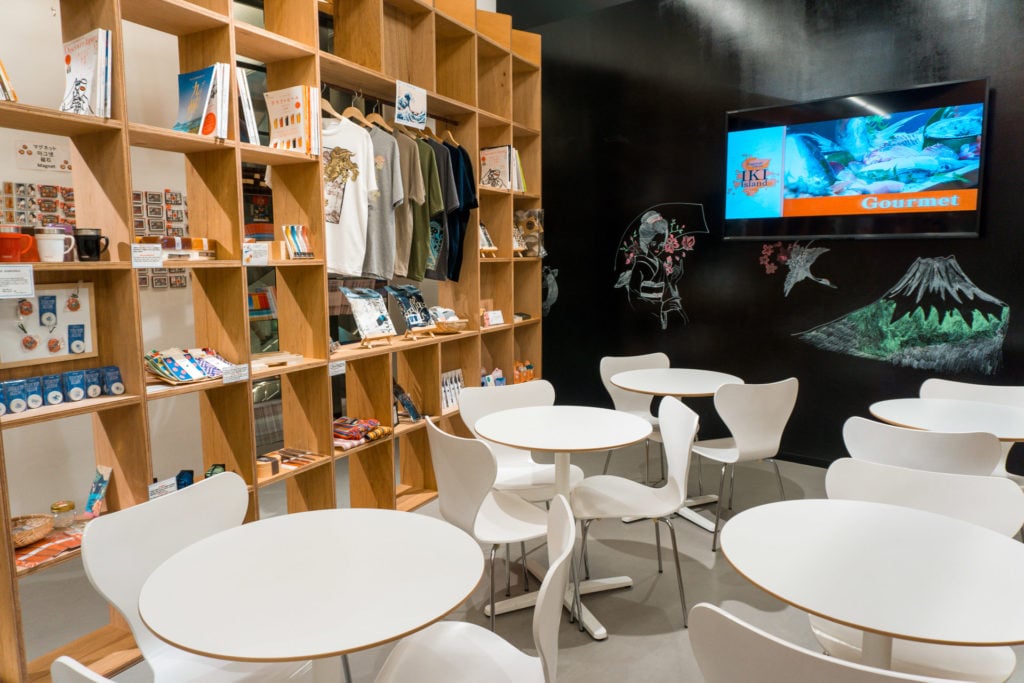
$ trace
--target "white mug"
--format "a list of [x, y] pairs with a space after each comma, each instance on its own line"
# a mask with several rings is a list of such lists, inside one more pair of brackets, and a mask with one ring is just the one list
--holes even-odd
[[64, 256], [70, 252], [75, 246], [74, 238], [66, 234], [37, 234], [35, 237], [41, 262], [60, 262], [64, 261]]

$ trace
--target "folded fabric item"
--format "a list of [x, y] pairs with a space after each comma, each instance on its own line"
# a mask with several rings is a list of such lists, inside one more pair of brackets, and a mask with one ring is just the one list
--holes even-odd
[[361, 439], [370, 431], [380, 426], [379, 420], [373, 419], [360, 419], [343, 416], [333, 421], [333, 433], [335, 438], [344, 439]]
[[334, 438], [334, 446], [342, 450], [347, 450], [367, 443], [367, 439], [346, 439]]

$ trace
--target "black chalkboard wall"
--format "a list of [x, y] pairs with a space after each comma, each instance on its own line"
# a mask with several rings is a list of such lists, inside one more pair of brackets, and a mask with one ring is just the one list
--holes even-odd
[[[943, 375], [954, 379], [995, 384], [1024, 384], [1024, 291], [1020, 284], [1024, 199], [1021, 178], [1024, 142], [1024, 3], [1014, 0], [980, 2], [887, 0], [854, 3], [847, 0], [639, 0], [605, 8], [600, 0], [570, 3], [575, 14], [528, 26], [530, 15], [544, 17], [545, 0], [535, 2], [498, 2], [519, 26], [543, 34], [543, 185], [548, 266], [558, 270], [558, 298], [544, 322], [544, 375], [555, 384], [558, 402], [611, 405], [597, 374], [601, 356], [665, 351], [675, 366], [719, 369], [756, 383], [798, 376], [801, 393], [783, 441], [783, 458], [823, 465], [844, 454], [840, 428], [849, 415], [865, 415], [871, 401], [916, 395], [922, 380], [939, 373], [822, 350], [793, 336], [874, 302], [897, 283], [916, 259], [953, 256], [977, 287], [1011, 308], [1000, 367], [992, 375], [975, 372]], [[990, 78], [991, 94], [980, 239], [832, 241], [814, 243], [830, 249], [815, 261], [813, 274], [830, 280], [835, 289], [804, 280], [783, 296], [784, 270], [769, 276], [759, 262], [763, 243], [722, 241], [726, 110], [981, 77]], [[689, 323], [673, 316], [663, 331], [658, 319], [631, 309], [623, 289], [616, 289], [618, 244], [631, 221], [650, 206], [668, 202], [701, 202], [711, 233], [697, 236], [678, 287]], [[725, 434], [708, 400], [697, 403], [704, 437]]]

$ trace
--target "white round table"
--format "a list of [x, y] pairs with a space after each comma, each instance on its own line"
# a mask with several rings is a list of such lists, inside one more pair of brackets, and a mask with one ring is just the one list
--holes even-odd
[[630, 391], [657, 396], [692, 397], [704, 397], [713, 396], [719, 387], [725, 384], [742, 384], [743, 380], [737, 376], [715, 371], [686, 368], [646, 368], [617, 373], [610, 378], [610, 382], [617, 387]]
[[860, 501], [811, 499], [777, 502], [745, 510], [728, 521], [721, 533], [721, 548], [726, 558], [739, 573], [766, 592], [805, 611], [864, 631], [864, 663], [883, 668], [891, 666], [892, 637], [941, 644], [988, 646], [1024, 643], [1024, 544], [980, 526], [949, 517], [905, 507]]
[[[649, 422], [637, 416], [609, 409], [583, 406], [534, 406], [497, 411], [481, 418], [475, 423], [475, 431], [480, 437], [500, 444], [531, 451], [553, 452], [556, 471], [556, 491], [569, 499], [570, 453], [600, 452], [623, 447], [643, 441], [650, 435], [652, 428]], [[623, 576], [589, 580], [580, 582], [580, 593], [586, 594], [633, 586], [631, 577]], [[607, 631], [588, 609], [581, 605], [581, 624], [594, 639], [607, 638]], [[506, 611], [526, 607], [536, 601], [536, 591], [507, 601]], [[543, 575], [544, 571], [529, 560], [527, 567], [536, 575]], [[566, 591], [565, 606], [571, 610], [571, 591]]]
[[935, 398], [903, 398], [886, 400], [874, 403], [869, 408], [869, 412], [879, 420], [899, 426], [934, 431], [959, 432], [985, 432], [993, 434], [1002, 441], [1016, 442], [1024, 440], [1024, 410], [1007, 405], [968, 400]]
[[416, 631], [446, 616], [471, 594], [483, 574], [484, 556], [476, 540], [447, 522], [413, 513], [371, 509], [333, 509], [282, 515], [229, 529], [193, 544], [169, 558], [151, 574], [140, 592], [139, 611], [144, 623], [162, 639], [181, 649], [220, 659], [257, 662], [313, 660], [315, 681], [340, 680], [340, 662], [335, 656], [379, 645]]

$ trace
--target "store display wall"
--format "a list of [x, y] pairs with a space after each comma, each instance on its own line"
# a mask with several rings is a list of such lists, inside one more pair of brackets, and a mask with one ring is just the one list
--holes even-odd
[[[874, 400], [915, 395], [922, 380], [935, 375], [982, 383], [1024, 383], [1024, 333], [1015, 314], [1024, 310], [1024, 294], [1018, 275], [1024, 242], [1019, 237], [1018, 165], [1024, 148], [1024, 59], [1016, 48], [1024, 27], [1024, 6], [1016, 2], [888, 1], [872, 3], [812, 2], [805, 0], [707, 2], [703, 0], [634, 1], [614, 6], [595, 0], [577, 4], [576, 15], [540, 26], [529, 26], [529, 17], [545, 20], [542, 4], [498, 2], [499, 12], [514, 8], [516, 20], [544, 36], [544, 160], [547, 267], [557, 271], [558, 298], [545, 319], [545, 376], [557, 386], [559, 403], [609, 403], [596, 371], [601, 356], [665, 351], [675, 366], [717, 369], [760, 383], [795, 375], [802, 381], [797, 406], [783, 441], [783, 457], [824, 464], [844, 454], [840, 426], [849, 415], [865, 415]], [[988, 76], [991, 89], [980, 239], [805, 241], [788, 254], [771, 242], [721, 241], [725, 182], [725, 112], [729, 110]], [[916, 283], [903, 289], [915, 299], [922, 285], [940, 287], [947, 297], [932, 300], [944, 314], [957, 307], [968, 322], [982, 301], [996, 321], [989, 337], [942, 347], [923, 362], [865, 357], [873, 350], [822, 342], [823, 325], [872, 306], [904, 279]], [[648, 300], [629, 295], [632, 260], [654, 250], [661, 259], [653, 279], [666, 288], [655, 316]], [[672, 252], [639, 230], [649, 210], [678, 213]], [[723, 433], [709, 402], [700, 405], [705, 438]], [[708, 227], [706, 234], [690, 208], [658, 206], [675, 203], [702, 203]], [[898, 309], [917, 305], [894, 296]], [[925, 337], [926, 319], [914, 333]], [[951, 296], [958, 286], [962, 304]]]

